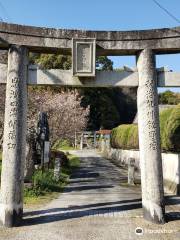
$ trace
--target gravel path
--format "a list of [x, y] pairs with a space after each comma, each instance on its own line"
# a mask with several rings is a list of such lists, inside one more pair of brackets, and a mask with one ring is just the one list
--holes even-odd
[[[0, 228], [0, 240], [38, 240], [42, 239], [63, 240], [104, 240], [154, 239], [180, 239], [179, 227], [180, 223], [180, 214], [168, 213], [172, 220], [164, 225], [155, 225], [143, 220], [142, 216], [141, 201], [141, 192], [139, 187], [128, 187], [124, 184], [127, 180], [126, 174], [124, 170], [117, 167], [107, 160], [99, 156], [95, 151], [85, 150], [73, 152], [80, 157], [81, 161], [80, 168], [76, 170], [71, 177], [70, 182], [63, 193], [59, 197], [40, 209], [36, 210], [29, 210], [24, 213], [24, 217], [23, 226], [17, 228], [9, 229]], [[168, 201], [167, 211], [172, 212], [180, 212], [180, 198], [173, 198]], [[139, 236], [135, 234], [135, 228], [142, 227], [144, 232], [143, 236]]]

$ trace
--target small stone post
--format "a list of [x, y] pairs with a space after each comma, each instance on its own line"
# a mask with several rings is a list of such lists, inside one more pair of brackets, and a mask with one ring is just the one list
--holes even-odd
[[26, 139], [26, 154], [24, 170], [24, 181], [25, 183], [29, 183], [32, 182], [32, 177], [35, 169], [34, 164], [34, 147], [35, 137], [33, 133], [29, 132], [27, 132], [29, 133], [25, 135], [27, 136]]
[[95, 149], [97, 144], [96, 139], [96, 132], [94, 132], [94, 147]]
[[128, 167], [128, 184], [133, 185], [135, 184], [135, 159], [133, 158], [129, 158]]
[[84, 149], [83, 148], [83, 145], [84, 137], [82, 132], [80, 142], [80, 150]]
[[106, 145], [104, 137], [101, 139], [101, 146], [100, 144], [101, 150], [102, 153], [105, 151]]
[[143, 49], [139, 54], [137, 58], [137, 65], [139, 76], [139, 84], [137, 97], [138, 113], [139, 144], [140, 152], [141, 179], [142, 191], [142, 201], [144, 216], [144, 218], [153, 222], [158, 223], [165, 223], [165, 217], [164, 196], [163, 187], [162, 164], [161, 154], [160, 139], [159, 116], [158, 102], [157, 85], [156, 81], [157, 81], [155, 61], [155, 57], [153, 51], [150, 49]]
[[55, 158], [54, 167], [54, 178], [57, 180], [59, 180], [60, 176], [61, 164], [61, 160], [60, 156], [56, 156]]
[[9, 50], [8, 55], [8, 68], [6, 90], [5, 118], [4, 129], [3, 154], [2, 168], [1, 183], [1, 197], [2, 197], [0, 205], [0, 220], [3, 225], [8, 227], [17, 226], [20, 222], [22, 218], [23, 208], [23, 199], [24, 167], [26, 147], [26, 122], [27, 100], [27, 48], [20, 46], [12, 45]]

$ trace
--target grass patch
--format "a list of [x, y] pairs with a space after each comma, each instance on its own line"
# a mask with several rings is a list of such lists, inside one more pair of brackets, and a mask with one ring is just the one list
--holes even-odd
[[74, 155], [69, 155], [68, 157], [70, 161], [70, 169], [73, 169], [79, 167], [80, 163], [79, 157], [78, 157]]
[[68, 150], [74, 150], [75, 149], [68, 140], [60, 140], [56, 141], [56, 142], [53, 147], [54, 150], [58, 150], [60, 151], [63, 150], [61, 151], [65, 150], [63, 151]]
[[126, 182], [122, 183], [124, 182], [120, 183], [119, 185], [123, 187], [136, 188], [140, 188], [141, 186], [141, 184], [140, 183], [136, 183], [136, 181], [134, 185], [129, 184]]
[[[67, 184], [70, 176], [72, 174], [73, 170], [79, 166], [80, 162], [79, 158], [77, 156], [73, 155], [68, 155], [68, 157], [69, 161], [67, 165], [62, 167], [61, 170], [61, 176], [59, 180], [57, 181], [54, 177], [53, 169], [49, 169], [44, 172], [43, 174], [41, 170], [36, 170], [33, 176], [33, 185], [30, 187], [25, 187], [24, 190], [24, 202], [26, 206], [37, 205], [44, 204], [50, 201], [58, 196], [60, 192], [62, 192], [64, 188]], [[0, 173], [1, 175], [2, 159], [2, 152], [0, 152]]]
[[53, 149], [58, 150], [70, 150], [74, 149], [71, 145], [69, 141], [67, 140], [57, 140], [53, 147]]
[[71, 146], [62, 146], [64, 147], [60, 147], [60, 148], [56, 150], [63, 150], [61, 151], [70, 150], [75, 150], [75, 148]]
[[34, 197], [36, 196], [32, 197], [34, 196], [25, 196], [24, 201], [25, 207], [28, 208], [35, 207], [39, 208], [37, 207], [44, 204], [46, 204], [52, 200], [58, 197], [59, 193], [60, 192], [47, 192], [49, 193], [44, 193], [44, 195], [41, 195], [37, 197], [38, 196]]
[[73, 155], [68, 155], [69, 163], [61, 168], [61, 175], [59, 180], [56, 180], [54, 177], [53, 169], [45, 170], [47, 171], [43, 172], [40, 170], [36, 170], [33, 176], [33, 185], [30, 187], [25, 187], [24, 190], [24, 203], [27, 205], [40, 204], [45, 203], [57, 197], [59, 193], [63, 191], [64, 187], [67, 185], [69, 178], [73, 171], [73, 170], [79, 166], [80, 162], [78, 157]]

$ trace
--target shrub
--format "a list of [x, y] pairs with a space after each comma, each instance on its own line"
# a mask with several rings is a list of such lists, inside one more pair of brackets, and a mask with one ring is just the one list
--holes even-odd
[[162, 149], [169, 151], [180, 152], [180, 104], [175, 107], [170, 109], [164, 110], [160, 115], [160, 120], [161, 136], [161, 141]]
[[[167, 151], [180, 152], [180, 104], [176, 106], [165, 110], [161, 112], [160, 117], [160, 122], [161, 140], [161, 144], [162, 150]], [[137, 149], [139, 148], [138, 139], [138, 126], [135, 124], [128, 124], [126, 125], [121, 125], [116, 128], [113, 129], [111, 135], [111, 145], [113, 148], [130, 149]]]
[[54, 177], [53, 171], [54, 170], [50, 169], [43, 172], [40, 170], [36, 170], [33, 176], [33, 183], [32, 187], [24, 189], [24, 196], [27, 197], [38, 197], [38, 196], [46, 194], [48, 192], [57, 192], [61, 191], [62, 188], [64, 183], [66, 182], [68, 177], [67, 175], [62, 173], [60, 179], [58, 180], [57, 181]]
[[138, 149], [138, 129], [137, 124], [125, 124], [118, 126], [119, 127], [113, 129], [111, 133], [111, 146], [115, 148], [128, 149]]
[[51, 161], [51, 167], [55, 168], [54, 167], [54, 161], [56, 157], [59, 157], [61, 160], [61, 166], [68, 167], [69, 167], [69, 158], [68, 160], [67, 153], [66, 155], [63, 151], [55, 150], [51, 150], [51, 159], [52, 157], [53, 161]]
[[159, 94], [159, 103], [162, 104], [168, 104], [175, 105], [179, 103], [180, 102], [177, 94], [171, 91], [168, 90], [164, 92]]
[[61, 192], [68, 180], [68, 179], [72, 172], [74, 168], [78, 167], [80, 162], [79, 163], [79, 158], [73, 155], [69, 155], [69, 159], [68, 164], [62, 165], [61, 170], [60, 178], [58, 180], [55, 178], [54, 177], [54, 173], [53, 169], [46, 169], [43, 173], [42, 170], [36, 170], [34, 173], [32, 181], [32, 186], [30, 187], [25, 187], [24, 190], [24, 196], [27, 198], [43, 196], [44, 195], [51, 192]]
[[58, 150], [69, 150], [73, 149], [72, 145], [68, 139], [60, 139], [62, 140], [57, 140], [54, 145], [53, 148], [53, 149]]

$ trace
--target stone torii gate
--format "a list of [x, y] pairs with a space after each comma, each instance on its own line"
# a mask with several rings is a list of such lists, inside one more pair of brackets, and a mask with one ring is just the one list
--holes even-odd
[[[125, 86], [138, 87], [138, 113], [140, 157], [142, 190], [142, 201], [144, 216], [147, 219], [157, 223], [165, 223], [165, 212], [163, 186], [162, 171], [158, 103], [157, 86], [180, 86], [180, 74], [168, 72], [156, 72], [155, 55], [157, 54], [176, 53], [180, 52], [180, 28], [133, 31], [87, 31], [43, 28], [24, 26], [4, 23], [0, 23], [0, 49], [8, 49], [8, 66], [2, 64], [0, 67], [1, 72], [0, 83], [6, 83], [6, 97], [5, 116], [1, 188], [0, 218], [3, 225], [10, 227], [18, 225], [22, 219], [23, 207], [23, 172], [25, 155], [26, 122], [27, 100], [27, 84], [42, 84], [68, 86], [93, 87], [110, 87]], [[72, 71], [52, 70], [42, 70], [34, 68], [28, 68], [28, 51], [44, 53], [51, 53], [72, 54], [73, 58], [73, 66]], [[95, 72], [95, 55], [135, 55], [137, 58], [137, 66], [138, 72]]]

